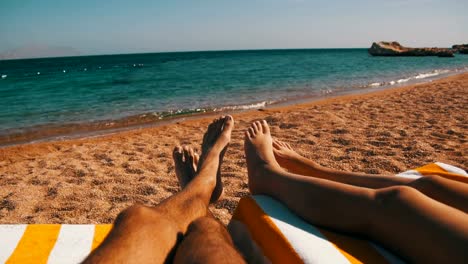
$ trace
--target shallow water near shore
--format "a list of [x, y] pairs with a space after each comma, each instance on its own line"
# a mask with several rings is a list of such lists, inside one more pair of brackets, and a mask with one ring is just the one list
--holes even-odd
[[36, 133], [35, 139], [50, 135], [41, 131], [52, 130], [59, 134], [66, 134], [79, 128], [97, 130], [117, 125], [121, 127], [154, 122], [183, 115], [189, 115], [217, 111], [259, 108], [292, 100], [311, 99], [344, 93], [351, 93], [427, 80], [468, 70], [468, 56], [458, 55], [454, 58], [422, 57], [402, 57], [394, 58], [369, 56], [366, 49], [313, 49], [309, 50], [276, 50], [189, 52], [118, 55], [0, 61], [0, 135], [6, 143], [13, 134]]

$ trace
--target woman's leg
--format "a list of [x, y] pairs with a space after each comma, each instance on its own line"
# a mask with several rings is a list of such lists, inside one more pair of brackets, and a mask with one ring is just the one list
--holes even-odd
[[209, 203], [216, 186], [222, 186], [217, 183], [217, 172], [220, 165], [220, 155], [229, 143], [234, 122], [231, 116], [215, 120], [208, 128], [202, 146], [203, 152], [197, 174], [180, 192], [167, 199], [154, 208], [137, 205], [128, 208], [119, 215], [112, 230], [105, 240], [84, 262], [89, 263], [162, 263], [172, 259], [178, 244], [186, 232], [188, 227], [194, 220], [207, 215]]
[[372, 189], [389, 187], [397, 185], [401, 185], [409, 183], [414, 180], [405, 178], [388, 175], [375, 175], [360, 173], [340, 171], [324, 167], [313, 161], [302, 156], [294, 150], [289, 144], [274, 139], [272, 144], [274, 155], [278, 163], [289, 172], [296, 174], [321, 178], [344, 183], [362, 187], [372, 188]]
[[298, 175], [287, 172], [277, 163], [273, 153], [271, 136], [266, 121], [253, 123], [246, 133], [245, 147], [248, 169], [250, 190], [254, 194], [265, 194], [273, 197], [282, 202], [294, 212], [311, 223], [336, 229], [345, 232], [355, 233], [369, 237], [395, 250], [401, 255], [414, 262], [459, 262], [464, 258], [468, 258], [466, 247], [468, 240], [468, 217], [464, 212], [450, 207], [426, 196], [414, 189], [406, 186], [397, 186], [375, 190], [369, 188], [359, 187], [323, 179]]
[[299, 154], [288, 144], [274, 139], [272, 144], [274, 156], [281, 167], [292, 173], [306, 176], [310, 176], [361, 187], [376, 189], [401, 185], [407, 185], [416, 189], [428, 196], [443, 203], [461, 210], [467, 213], [468, 211], [468, 184], [450, 180], [436, 175], [426, 176], [416, 180], [390, 175], [378, 175], [341, 171], [324, 167], [311, 160], [304, 157]]

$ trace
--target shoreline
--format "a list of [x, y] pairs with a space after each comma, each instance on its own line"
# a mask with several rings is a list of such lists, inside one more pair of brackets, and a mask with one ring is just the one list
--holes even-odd
[[[270, 124], [272, 135], [279, 140], [287, 142], [299, 153], [323, 166], [340, 170], [378, 174], [394, 174], [437, 161], [453, 165], [466, 170], [468, 166], [468, 110], [465, 105], [468, 100], [468, 72], [430, 82], [363, 94], [346, 95], [313, 102], [233, 113], [236, 124], [221, 169], [225, 195], [216, 203], [210, 206], [212, 213], [224, 224], [228, 223], [240, 198], [249, 194], [247, 174], [243, 146], [245, 131], [253, 120], [265, 119]], [[135, 203], [153, 206], [179, 191], [172, 158], [173, 148], [178, 145], [189, 145], [198, 151], [206, 128], [214, 117], [208, 116], [188, 118], [158, 126], [152, 126], [103, 135], [19, 145], [0, 148], [0, 224], [36, 223], [87, 224], [111, 223], [122, 210]]]
[[129, 116], [118, 119], [101, 120], [77, 123], [54, 124], [48, 125], [47, 124], [24, 128], [9, 129], [10, 131], [21, 130], [24, 131], [0, 134], [0, 149], [18, 145], [33, 144], [44, 142], [58, 141], [91, 137], [96, 137], [138, 129], [162, 126], [188, 120], [209, 117], [220, 114], [233, 114], [264, 109], [272, 109], [297, 105], [304, 105], [345, 96], [360, 95], [402, 88], [410, 86], [428, 83], [460, 75], [466, 74], [468, 71], [457, 71], [444, 73], [426, 78], [420, 79], [413, 79], [412, 82], [406, 83], [410, 79], [401, 79], [406, 81], [402, 83], [393, 82], [393, 84], [387, 83], [381, 83], [377, 86], [370, 85], [362, 88], [353, 90], [349, 89], [345, 89], [341, 91], [337, 91], [333, 94], [309, 95], [302, 98], [289, 98], [282, 101], [274, 102], [269, 104], [264, 101], [257, 103], [250, 104], [248, 108], [244, 109], [247, 106], [228, 106], [216, 108], [198, 109], [184, 113], [164, 116], [165, 112], [158, 115], [154, 113], [150, 112]]

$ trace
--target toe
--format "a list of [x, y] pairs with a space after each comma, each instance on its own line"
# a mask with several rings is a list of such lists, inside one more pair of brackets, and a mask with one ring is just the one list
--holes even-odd
[[263, 131], [264, 133], [263, 128], [260, 121], [257, 121], [255, 122], [258, 134], [259, 133], [263, 133]]
[[234, 125], [234, 120], [232, 116], [228, 115], [224, 118], [223, 127], [223, 131], [229, 130], [233, 130], [232, 129]]
[[254, 127], [250, 127], [248, 130], [248, 132], [251, 138], [256, 136], [256, 132]]
[[187, 162], [189, 160], [190, 156], [190, 147], [188, 146], [184, 146], [183, 148], [183, 152], [184, 162]]
[[275, 140], [275, 144], [276, 142], [279, 147], [284, 147], [285, 146], [284, 142], [277, 140]]
[[257, 121], [256, 121], [252, 123], [252, 127], [255, 132], [255, 133], [259, 133], [260, 131], [260, 127], [258, 125]]
[[221, 131], [222, 129], [222, 128], [224, 121], [224, 116], [221, 117], [217, 119], [216, 120], [215, 125], [216, 131]]
[[275, 149], [279, 149], [281, 146], [279, 141], [278, 143], [278, 141], [274, 139], [272, 143], [273, 148]]
[[245, 132], [245, 137], [246, 139], [250, 139], [252, 137], [250, 132], [248, 128]]
[[263, 133], [268, 133], [270, 132], [268, 124], [266, 120], [262, 120], [260, 123], [263, 131]]
[[195, 171], [197, 167], [199, 162], [200, 157], [198, 153], [194, 153], [193, 158], [193, 162], [195, 169]]
[[182, 147], [180, 146], [176, 146], [173, 151], [173, 158], [179, 160], [181, 160], [182, 159], [183, 151]]
[[186, 153], [188, 162], [191, 162], [189, 163], [193, 162], [193, 156], [194, 152], [192, 148], [190, 147], [188, 147]]

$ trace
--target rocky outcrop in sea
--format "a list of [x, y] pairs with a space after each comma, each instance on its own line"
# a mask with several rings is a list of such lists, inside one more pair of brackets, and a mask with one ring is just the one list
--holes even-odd
[[454, 53], [452, 49], [448, 48], [415, 48], [405, 47], [395, 41], [389, 42], [382, 41], [380, 42], [374, 42], [368, 50], [369, 54], [376, 56], [428, 56], [449, 57], [453, 57]]
[[452, 48], [454, 51], [455, 52], [457, 52], [461, 54], [468, 54], [468, 44], [461, 44], [459, 45], [453, 45]]

